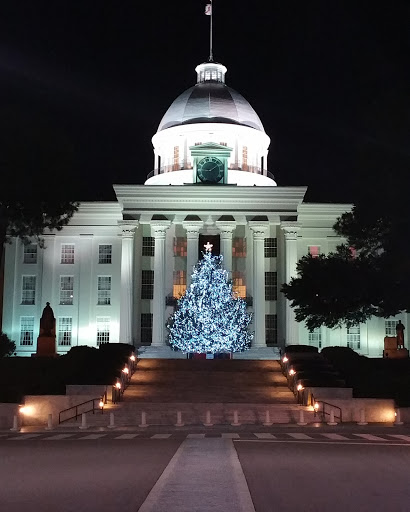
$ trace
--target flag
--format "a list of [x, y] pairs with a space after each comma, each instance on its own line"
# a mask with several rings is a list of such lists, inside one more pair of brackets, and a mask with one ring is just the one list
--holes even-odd
[[205, 7], [205, 15], [211, 16], [212, 14], [212, 6], [211, 4], [207, 4]]

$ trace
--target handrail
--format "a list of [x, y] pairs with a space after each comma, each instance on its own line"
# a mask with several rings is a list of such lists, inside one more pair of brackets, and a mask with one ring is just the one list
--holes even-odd
[[[77, 420], [80, 414], [90, 412], [92, 411], [94, 415], [96, 410], [100, 409], [103, 414], [103, 408], [99, 406], [100, 402], [107, 403], [107, 396], [106, 392], [100, 397], [91, 399], [76, 405], [63, 410], [59, 412], [59, 424], [74, 418]], [[75, 414], [62, 420], [61, 418], [62, 414], [74, 409], [75, 409]], [[87, 405], [85, 404], [91, 404], [91, 408], [84, 410], [80, 412], [78, 411], [79, 407]], [[95, 401], [99, 401], [97, 407], [95, 405]]]
[[342, 417], [342, 410], [340, 407], [325, 401], [315, 399], [314, 395], [312, 393], [311, 396], [311, 404], [314, 408], [314, 415], [319, 414], [319, 410], [316, 409], [315, 404], [323, 404], [323, 407], [321, 411], [323, 421], [324, 419], [325, 421], [325, 416], [328, 415], [330, 416], [330, 412], [326, 412], [326, 405], [330, 407], [339, 411], [339, 416], [335, 415], [335, 418], [340, 420], [340, 424], [341, 423], [343, 422]]

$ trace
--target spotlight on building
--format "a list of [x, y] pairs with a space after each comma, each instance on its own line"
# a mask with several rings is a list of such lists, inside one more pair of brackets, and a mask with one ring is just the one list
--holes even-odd
[[289, 375], [292, 376], [294, 376], [296, 372], [292, 367], [289, 371]]
[[20, 413], [24, 415], [29, 415], [33, 414], [34, 410], [34, 408], [30, 406], [20, 406], [19, 410], [19, 414]]
[[131, 355], [130, 358], [131, 361], [135, 362], [135, 358], [136, 360], [135, 355]]
[[288, 362], [288, 357], [286, 356], [284, 356], [282, 360], [283, 364], [284, 363]]
[[301, 391], [305, 388], [301, 385], [303, 384], [298, 384], [297, 387], [297, 391]]
[[119, 382], [118, 381], [115, 385], [115, 386], [117, 389], [121, 389], [121, 383]]
[[122, 370], [123, 373], [128, 374], [129, 372], [129, 371], [128, 367], [124, 367]]

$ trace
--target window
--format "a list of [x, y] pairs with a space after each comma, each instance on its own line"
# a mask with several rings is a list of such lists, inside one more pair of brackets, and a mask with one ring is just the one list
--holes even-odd
[[277, 343], [277, 315], [275, 314], [266, 314], [265, 317], [265, 323], [266, 343], [270, 345], [276, 345]]
[[74, 264], [74, 244], [62, 244], [61, 249], [61, 263], [64, 264]]
[[24, 245], [23, 262], [23, 263], [30, 264], [36, 264], [37, 262], [37, 245], [33, 244], [27, 244], [29, 245]]
[[143, 237], [142, 246], [142, 256], [154, 256], [155, 252], [155, 242], [154, 237]]
[[277, 300], [277, 273], [275, 272], [265, 272], [265, 300], [271, 301], [272, 300]]
[[319, 256], [320, 252], [320, 247], [318, 246], [309, 246], [308, 249], [309, 253], [313, 258], [317, 258]]
[[247, 171], [248, 171], [248, 150], [247, 146], [243, 146], [242, 153], [242, 170]]
[[186, 289], [186, 272], [184, 271], [174, 271], [173, 274], [173, 296], [177, 298], [181, 297], [185, 293]]
[[153, 317], [152, 313], [144, 313], [142, 314], [141, 315], [141, 343], [143, 343], [148, 344], [152, 342], [152, 329]]
[[20, 318], [20, 345], [27, 346], [33, 345], [34, 322], [34, 316], [24, 316]]
[[141, 289], [141, 299], [153, 299], [154, 283], [154, 271], [152, 270], [142, 270]]
[[112, 245], [110, 244], [100, 244], [99, 247], [98, 263], [101, 264], [111, 264], [112, 262]]
[[234, 238], [232, 244], [232, 256], [235, 257], [246, 257], [246, 239], [244, 238]]
[[21, 304], [26, 305], [34, 305], [35, 303], [36, 276], [22, 276], [22, 297]]
[[58, 326], [57, 341], [59, 346], [71, 346], [72, 336], [72, 317], [58, 317]]
[[396, 331], [396, 327], [398, 323], [398, 320], [385, 320], [385, 336], [396, 337], [397, 332]]
[[355, 326], [354, 326], [347, 329], [347, 347], [348, 347], [354, 350], [359, 350], [360, 348], [360, 326], [359, 325]]
[[232, 272], [232, 280], [233, 292], [234, 292], [236, 296], [238, 296], [242, 298], [246, 298], [246, 287], [244, 274], [245, 273], [237, 271], [233, 271], [235, 272]]
[[97, 305], [111, 305], [111, 276], [98, 276]]
[[319, 348], [323, 347], [322, 346], [322, 333], [320, 328], [316, 328], [313, 332], [309, 332], [308, 335], [308, 339], [309, 345]]
[[174, 146], [173, 166], [172, 170], [174, 171], [178, 171], [179, 169], [179, 146]]
[[97, 317], [96, 321], [97, 325], [97, 346], [98, 346], [103, 343], [108, 343], [110, 340], [110, 317]]
[[277, 239], [275, 238], [265, 238], [264, 243], [264, 254], [265, 258], [277, 257]]
[[60, 305], [73, 305], [73, 292], [74, 276], [60, 276]]
[[174, 237], [174, 249], [173, 247], [174, 252], [174, 256], [186, 257], [187, 255], [187, 239], [184, 237]]

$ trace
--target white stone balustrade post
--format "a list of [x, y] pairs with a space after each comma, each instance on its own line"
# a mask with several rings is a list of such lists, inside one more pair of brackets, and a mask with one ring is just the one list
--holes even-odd
[[250, 221], [249, 226], [253, 233], [253, 317], [253, 321], [255, 332], [252, 346], [266, 348], [265, 319], [265, 269], [264, 246], [264, 241], [269, 228], [268, 222], [264, 223]]
[[155, 242], [154, 269], [154, 275], [153, 312], [152, 346], [161, 347], [165, 347], [165, 297], [165, 258], [166, 232], [171, 223], [167, 220], [152, 222], [151, 227]]
[[187, 288], [190, 286], [193, 269], [195, 265], [198, 261], [198, 248], [199, 234], [200, 230], [203, 226], [203, 221], [184, 221], [182, 224], [187, 234], [187, 269], [186, 280]]
[[[296, 268], [298, 259], [297, 254], [297, 240], [298, 232], [300, 228], [300, 224], [293, 222], [282, 222], [281, 227], [284, 233], [285, 239], [285, 277], [286, 283], [289, 283], [290, 279], [296, 276]], [[290, 305], [290, 301], [286, 299], [285, 312], [286, 310], [286, 345], [299, 344], [299, 326], [295, 318], [295, 314], [293, 309]]]
[[121, 221], [118, 223], [121, 231], [122, 240], [121, 255], [121, 281], [120, 304], [120, 342], [132, 344], [132, 322], [133, 300], [133, 263], [134, 241], [134, 232], [138, 225], [137, 221]]

